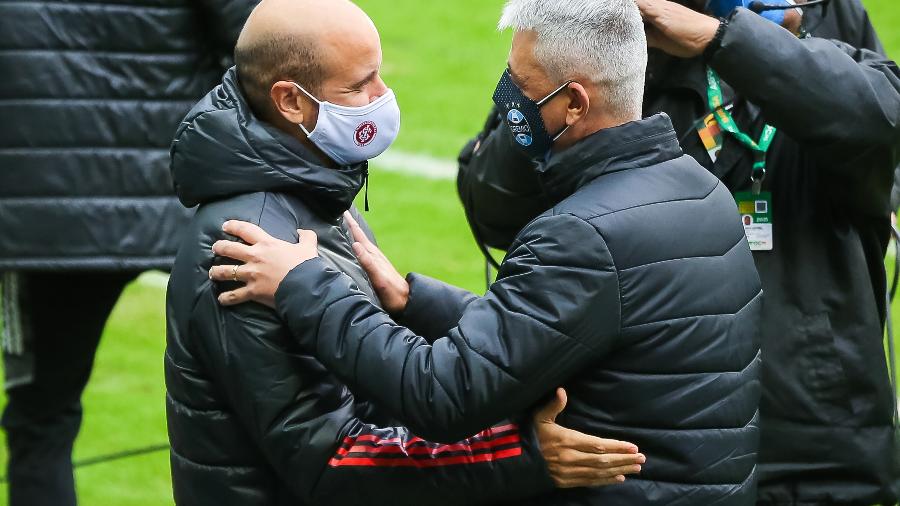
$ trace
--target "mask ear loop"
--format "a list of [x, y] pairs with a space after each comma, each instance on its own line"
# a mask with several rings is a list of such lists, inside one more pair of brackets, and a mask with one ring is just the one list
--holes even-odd
[[544, 98], [537, 102], [536, 103], [537, 107], [541, 107], [547, 102], [553, 98], [562, 91], [570, 84], [571, 84], [575, 81], [570, 80], [565, 83], [556, 89]]
[[557, 135], [552, 138], [551, 142], [554, 143], [567, 132], [567, 130], [572, 126], [570, 125], [566, 125]]
[[[296, 82], [292, 82], [292, 84], [309, 98], [318, 104], [321, 109], [322, 102], [315, 97], [306, 90]], [[301, 122], [299, 126], [306, 136], [309, 137], [311, 134]]]
[[[539, 108], [558, 94], [566, 88], [570, 84], [575, 81], [570, 80], [565, 83], [552, 92], [543, 99], [535, 103]], [[555, 143], [561, 136], [565, 134], [567, 130], [572, 126], [567, 124], [560, 132], [551, 139], [551, 143]]]

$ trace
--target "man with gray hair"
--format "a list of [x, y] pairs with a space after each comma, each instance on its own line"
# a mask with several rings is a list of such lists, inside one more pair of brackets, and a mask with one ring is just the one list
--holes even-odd
[[[486, 296], [480, 297], [418, 274], [401, 277], [381, 252], [351, 220], [355, 252], [385, 309], [375, 306], [349, 277], [329, 267], [317, 250], [316, 233], [303, 231], [297, 244], [272, 238], [251, 223], [228, 221], [223, 229], [247, 242], [218, 241], [213, 251], [243, 262], [239, 279], [246, 285], [218, 297], [226, 306], [253, 299], [274, 306], [297, 342], [351, 388], [427, 438], [450, 441], [533, 406], [562, 384], [569, 392], [569, 405], [559, 418], [585, 433], [621, 436], [637, 443], [647, 458], [640, 477], [614, 486], [554, 491], [536, 500], [536, 505], [751, 505], [755, 499], [757, 440], [760, 284], [733, 198], [722, 183], [681, 150], [669, 118], [664, 113], [641, 120], [643, 78], [647, 57], [643, 23], [634, 0], [510, 0], [499, 27], [515, 29], [508, 65], [493, 96], [519, 149], [538, 161], [542, 189], [552, 200], [550, 207], [519, 232]], [[212, 267], [212, 279], [233, 280], [233, 267]]]

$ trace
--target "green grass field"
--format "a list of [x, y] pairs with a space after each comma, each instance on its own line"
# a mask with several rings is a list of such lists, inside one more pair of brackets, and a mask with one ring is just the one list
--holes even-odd
[[[465, 140], [477, 131], [490, 104], [491, 93], [505, 62], [509, 34], [498, 34], [494, 28], [503, 0], [457, 0], [451, 4], [414, 0], [358, 0], [380, 28], [384, 44], [386, 81], [396, 90], [405, 118], [397, 149], [452, 159]], [[157, 278], [144, 278], [127, 288], [107, 327], [92, 379], [84, 398], [85, 420], [75, 451], [76, 461], [114, 452], [166, 442], [162, 364], [164, 345], [164, 289]], [[468, 231], [453, 181], [428, 179], [389, 172], [375, 172], [371, 178], [370, 200], [373, 210], [366, 216], [378, 236], [380, 244], [401, 271], [417, 270], [480, 292], [484, 287], [483, 262]], [[172, 504], [167, 451], [77, 469], [79, 499], [84, 506], [154, 506]], [[900, 7], [895, 0], [865, 0], [880, 34], [892, 55], [900, 55]], [[0, 445], [0, 468], [5, 469], [5, 446]], [[6, 486], [0, 485], [0, 504], [6, 504]], [[895, 321], [900, 321], [900, 304], [894, 307]]]

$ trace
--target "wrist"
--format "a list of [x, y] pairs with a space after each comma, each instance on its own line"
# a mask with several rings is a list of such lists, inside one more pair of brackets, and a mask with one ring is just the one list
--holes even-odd
[[409, 303], [410, 293], [410, 287], [406, 278], [402, 278], [397, 287], [397, 291], [395, 295], [395, 299], [392, 303], [390, 308], [386, 308], [391, 315], [402, 315], [405, 311]]
[[723, 24], [722, 20], [704, 15], [703, 26], [699, 32], [696, 42], [696, 48], [698, 54], [704, 55], [714, 43]]
[[704, 49], [702, 55], [705, 62], [711, 61], [715, 54], [721, 47], [723, 39], [729, 23], [729, 18], [721, 19], [713, 36]]

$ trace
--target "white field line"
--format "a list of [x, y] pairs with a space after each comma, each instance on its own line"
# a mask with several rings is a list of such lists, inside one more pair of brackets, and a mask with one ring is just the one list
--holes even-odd
[[370, 162], [374, 169], [409, 174], [432, 179], [455, 179], [457, 171], [457, 162], [453, 160], [395, 150], [390, 150]]
[[148, 271], [143, 273], [138, 277], [137, 281], [140, 285], [166, 290], [168, 285], [169, 275], [161, 271]]

